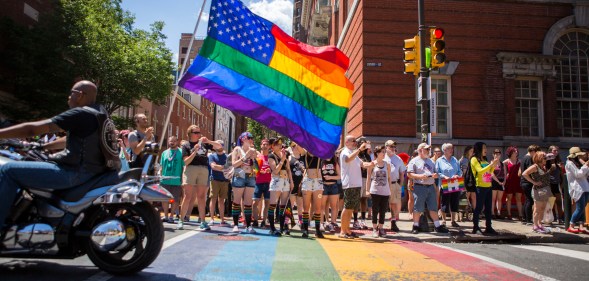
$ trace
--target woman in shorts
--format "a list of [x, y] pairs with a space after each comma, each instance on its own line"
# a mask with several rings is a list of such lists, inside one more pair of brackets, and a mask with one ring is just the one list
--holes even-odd
[[[285, 221], [284, 212], [289, 195], [294, 185], [288, 160], [288, 153], [282, 146], [283, 142], [281, 138], [270, 138], [269, 143], [271, 147], [271, 151], [268, 157], [269, 167], [270, 165], [272, 179], [270, 183], [270, 203], [268, 211], [268, 215], [270, 228], [270, 235], [281, 236], [285, 229], [284, 223]], [[274, 215], [279, 200], [280, 202], [279, 213], [280, 231], [277, 231], [274, 224]]]

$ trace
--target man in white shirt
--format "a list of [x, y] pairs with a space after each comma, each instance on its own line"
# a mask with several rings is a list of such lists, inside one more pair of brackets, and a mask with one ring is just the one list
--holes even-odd
[[355, 137], [349, 134], [345, 139], [345, 146], [340, 155], [340, 161], [342, 185], [344, 193], [344, 209], [342, 213], [341, 224], [341, 229], [340, 238], [355, 238], [354, 234], [350, 230], [350, 222], [352, 214], [359, 206], [360, 202], [362, 181], [361, 166], [369, 167], [371, 163], [364, 163], [358, 156], [359, 152], [366, 150], [366, 143], [363, 143], [360, 147], [356, 149]]
[[397, 152], [396, 148], [397, 144], [394, 140], [387, 140], [385, 143], [386, 152], [385, 157], [385, 161], [391, 164], [390, 179], [392, 183], [391, 188], [391, 195], [389, 198], [389, 203], [392, 217], [391, 220], [391, 230], [395, 232], [399, 232], [399, 229], [395, 222], [399, 220], [399, 216], [401, 209], [401, 201], [402, 197], [401, 186], [404, 181], [404, 176], [406, 168], [402, 159], [396, 154]]

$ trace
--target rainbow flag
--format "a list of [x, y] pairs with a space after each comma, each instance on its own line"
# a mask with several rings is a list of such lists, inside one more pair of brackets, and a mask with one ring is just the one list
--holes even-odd
[[464, 191], [465, 189], [464, 184], [464, 180], [463, 176], [455, 179], [442, 179], [441, 182], [441, 187], [443, 194], [450, 193]]
[[211, 5], [207, 37], [197, 57], [180, 81], [179, 86], [200, 95], [216, 104], [255, 120], [295, 141], [313, 154], [325, 159], [332, 157], [339, 144], [343, 126], [351, 101], [353, 85], [345, 76], [349, 60], [343, 53], [333, 46], [315, 47], [296, 41], [271, 22], [254, 14], [238, 0], [212, 0]]

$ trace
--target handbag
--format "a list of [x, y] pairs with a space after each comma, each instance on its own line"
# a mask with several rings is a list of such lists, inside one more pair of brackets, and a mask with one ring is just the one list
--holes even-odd
[[464, 179], [463, 177], [457, 177], [459, 178], [451, 179], [442, 179], [441, 181], [441, 185], [442, 193], [445, 194], [464, 191], [465, 190]]

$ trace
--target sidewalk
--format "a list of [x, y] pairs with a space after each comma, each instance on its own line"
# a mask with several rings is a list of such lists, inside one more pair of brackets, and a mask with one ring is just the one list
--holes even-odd
[[[500, 234], [497, 236], [488, 236], [472, 234], [472, 222], [458, 222], [460, 228], [451, 227], [449, 219], [447, 223], [450, 234], [442, 234], [434, 232], [421, 232], [417, 235], [411, 234], [412, 224], [408, 213], [402, 213], [400, 217], [401, 220], [396, 223], [401, 232], [395, 233], [390, 230], [390, 220], [385, 221], [385, 227], [387, 227], [387, 238], [394, 239], [425, 242], [448, 243], [497, 242], [501, 241], [506, 242], [535, 243], [589, 243], [589, 235], [585, 234], [576, 234], [568, 233], [562, 224], [554, 224], [551, 228], [553, 234], [543, 234], [532, 232], [532, 226], [524, 225], [519, 221], [493, 220], [493, 228]], [[366, 222], [370, 230], [353, 230], [364, 239], [379, 239], [377, 238], [372, 238], [372, 223], [367, 220]], [[481, 226], [484, 231], [484, 220], [481, 220]]]

